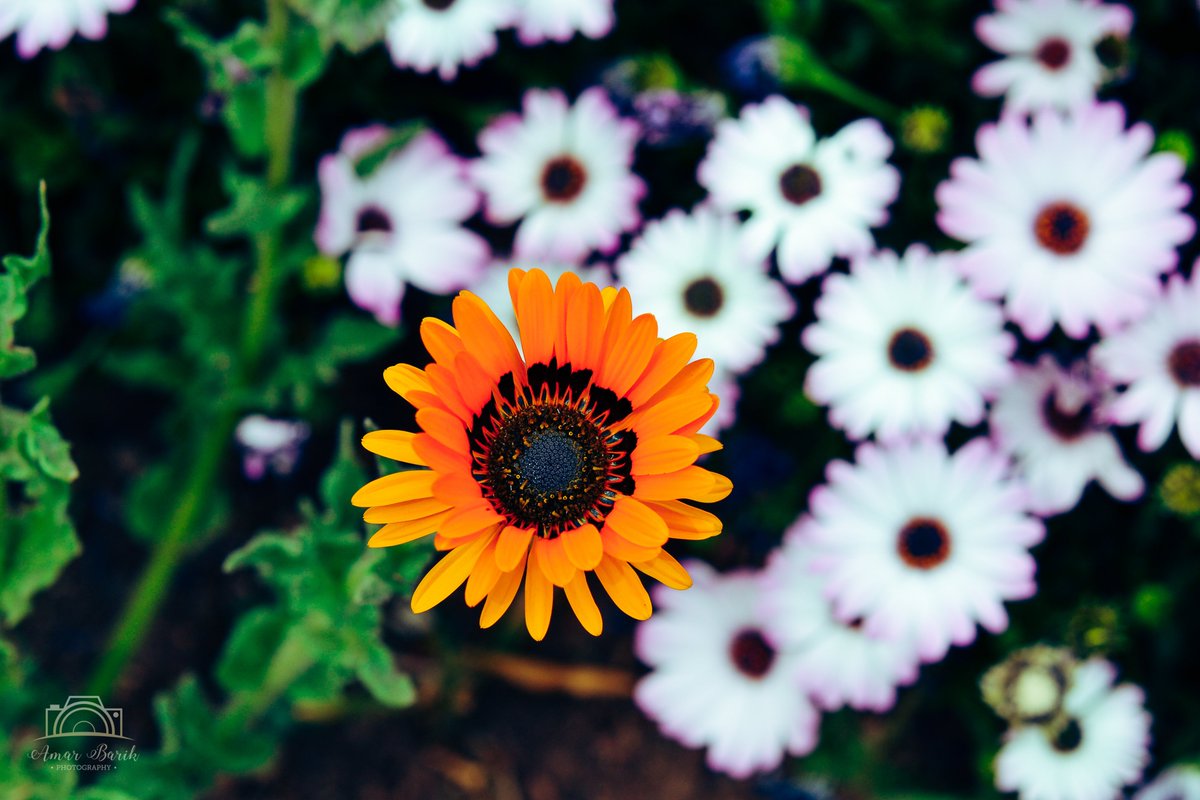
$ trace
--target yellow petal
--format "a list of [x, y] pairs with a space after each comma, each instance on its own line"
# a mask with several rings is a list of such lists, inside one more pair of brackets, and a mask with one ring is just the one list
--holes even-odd
[[498, 568], [504, 572], [512, 571], [522, 562], [528, 552], [530, 543], [534, 535], [532, 530], [513, 526], [506, 526], [500, 533], [495, 554], [495, 558]]
[[534, 640], [541, 641], [547, 632], [552, 612], [553, 600], [553, 584], [548, 580], [539, 564], [536, 563], [538, 559], [538, 550], [535, 546], [530, 552], [526, 571], [525, 594], [525, 618], [527, 629]]
[[386, 384], [395, 392], [405, 399], [411, 401], [409, 395], [415, 391], [431, 393], [432, 389], [429, 380], [423, 370], [408, 364], [397, 364], [385, 370], [383, 376]]
[[495, 565], [494, 553], [497, 537], [490, 537], [490, 541], [480, 556], [468, 579], [465, 594], [466, 603], [470, 608], [478, 605], [493, 588], [503, 573]]
[[650, 598], [634, 570], [629, 564], [606, 555], [598, 566], [595, 572], [606, 591], [620, 610], [636, 620], [645, 620], [651, 616], [653, 608]]
[[433, 483], [438, 474], [429, 470], [411, 470], [391, 474], [375, 479], [358, 490], [351, 499], [352, 506], [366, 507], [404, 502], [431, 496]]
[[564, 586], [573, 578], [577, 571], [565, 553], [560, 537], [553, 539], [537, 538], [533, 544], [533, 549], [536, 553], [536, 560], [545, 577], [555, 586]]
[[718, 535], [723, 530], [723, 524], [719, 518], [707, 511], [689, 505], [678, 500], [668, 500], [666, 501], [644, 501], [646, 505], [658, 513], [666, 523], [672, 538], [690, 540], [702, 540]]
[[414, 613], [421, 613], [430, 609], [445, 599], [466, 580], [491, 538], [481, 537], [451, 551], [438, 562], [425, 576], [418, 585], [412, 596], [411, 606]]
[[368, 508], [364, 513], [363, 518], [365, 522], [372, 524], [384, 524], [418, 519], [449, 509], [447, 505], [433, 498], [424, 498]]
[[571, 563], [578, 569], [586, 571], [594, 569], [599, 562], [603, 554], [603, 544], [599, 531], [590, 523], [562, 534], [561, 538], [564, 550]]
[[601, 615], [588, 586], [585, 572], [577, 572], [575, 576], [564, 588], [568, 602], [584, 629], [593, 636], [598, 636], [602, 633], [603, 623]]
[[690, 576], [681, 564], [669, 554], [661, 550], [656, 557], [650, 560], [633, 564], [635, 568], [655, 579], [672, 589], [681, 590], [689, 588], [692, 584], [692, 580]]
[[646, 475], [638, 477], [635, 482], [635, 495], [638, 499], [653, 500], [691, 499], [700, 502], [716, 502], [728, 496], [732, 489], [732, 484], [729, 479], [698, 466], [690, 466], [677, 472], [660, 475]]
[[408, 431], [390, 430], [375, 430], [367, 433], [362, 440], [363, 447], [370, 452], [383, 457], [406, 463], [423, 466], [428, 466], [413, 448], [412, 442], [416, 434]]
[[445, 517], [445, 512], [439, 512], [423, 518], [387, 524], [373, 535], [368, 542], [368, 546], [374, 548], [393, 546], [404, 544], [424, 537], [435, 532]]
[[[605, 521], [606, 526], [633, 544], [643, 547], [659, 547], [668, 540], [668, 529], [662, 518], [651, 509], [634, 498], [619, 496]], [[640, 492], [642, 479], [637, 479], [637, 488]]]
[[447, 539], [459, 539], [471, 536], [489, 527], [496, 528], [497, 532], [504, 518], [495, 512], [484, 500], [480, 504], [456, 509], [447, 517], [438, 532]]
[[481, 614], [480, 623], [480, 628], [488, 628], [501, 618], [510, 606], [516, 594], [525, 573], [526, 563], [526, 558], [523, 552], [519, 564], [514, 570], [503, 572], [488, 595]]

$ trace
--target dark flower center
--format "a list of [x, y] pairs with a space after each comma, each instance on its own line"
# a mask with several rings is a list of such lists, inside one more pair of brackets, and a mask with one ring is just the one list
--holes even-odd
[[894, 367], [905, 372], [918, 372], [929, 366], [933, 359], [934, 351], [932, 343], [925, 334], [915, 328], [907, 327], [895, 332], [888, 345], [888, 359]]
[[1059, 404], [1056, 390], [1051, 390], [1044, 398], [1041, 409], [1044, 421], [1049, 429], [1061, 439], [1070, 441], [1078, 438], [1091, 429], [1094, 410], [1093, 404], [1089, 402], [1082, 403], [1075, 411], [1066, 411]]
[[684, 300], [687, 310], [694, 315], [701, 317], [711, 317], [716, 315], [722, 308], [724, 301], [724, 292], [720, 284], [709, 276], [692, 282], [684, 289]]
[[1168, 367], [1171, 374], [1177, 383], [1184, 387], [1200, 387], [1200, 340], [1188, 340], [1175, 345], [1168, 358]]
[[1071, 44], [1061, 37], [1052, 37], [1042, 41], [1035, 54], [1038, 61], [1049, 70], [1056, 71], [1066, 66], [1071, 56]]
[[356, 221], [356, 231], [360, 234], [375, 232], [392, 233], [393, 227], [389, 215], [382, 209], [376, 206], [366, 206], [359, 211]]
[[914, 517], [900, 531], [897, 542], [897, 550], [902, 560], [911, 567], [927, 570], [938, 566], [948, 558], [951, 546], [950, 536], [944, 525], [937, 519], [925, 517]]
[[822, 182], [819, 174], [809, 166], [801, 164], [797, 164], [790, 167], [782, 173], [779, 180], [780, 188], [782, 194], [786, 200], [795, 205], [802, 205], [817, 197], [822, 192]]
[[730, 646], [730, 656], [737, 669], [746, 676], [755, 679], [760, 679], [768, 673], [775, 659], [776, 651], [766, 640], [760, 631], [755, 629], [746, 629], [739, 632], [733, 639]]
[[425, 6], [430, 9], [436, 11], [444, 11], [451, 7], [454, 4], [455, 0], [422, 0]]
[[1047, 249], [1059, 255], [1069, 255], [1078, 252], [1086, 242], [1090, 229], [1090, 222], [1088, 216], [1074, 204], [1063, 202], [1055, 202], [1046, 206], [1038, 213], [1034, 223], [1034, 232], [1038, 242]]
[[543, 193], [546, 199], [552, 202], [565, 203], [576, 199], [582, 192], [587, 180], [587, 172], [581, 163], [573, 156], [561, 155], [547, 162], [542, 172], [541, 181]]
[[528, 370], [528, 386], [517, 389], [511, 373], [501, 377], [497, 393], [476, 416], [468, 436], [473, 460], [472, 472], [485, 498], [512, 524], [536, 530], [539, 535], [549, 539], [589, 522], [600, 526], [613, 506], [617, 493], [632, 494], [635, 487], [631, 472], [631, 455], [638, 441], [632, 431], [611, 431], [609, 427], [627, 416], [632, 410], [628, 399], [618, 399], [612, 391], [591, 383], [591, 370], [573, 370], [569, 364], [559, 367], [553, 358], [549, 363], [532, 364]]
[[1062, 753], [1068, 753], [1074, 751], [1082, 744], [1083, 736], [1082, 730], [1078, 722], [1075, 718], [1071, 718], [1056, 735], [1051, 742], [1054, 749]]

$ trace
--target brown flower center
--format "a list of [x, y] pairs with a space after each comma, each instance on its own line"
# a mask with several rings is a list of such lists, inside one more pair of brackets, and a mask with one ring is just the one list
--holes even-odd
[[1051, 37], [1043, 41], [1039, 46], [1035, 54], [1036, 59], [1049, 70], [1056, 71], [1065, 67], [1071, 59], [1071, 44], [1061, 37]]
[[929, 366], [933, 360], [934, 350], [932, 343], [924, 333], [914, 328], [908, 327], [899, 330], [894, 333], [888, 345], [888, 357], [891, 364], [896, 368], [905, 372], [918, 372]]
[[1093, 404], [1089, 402], [1082, 403], [1075, 411], [1066, 411], [1059, 405], [1057, 391], [1051, 390], [1044, 398], [1041, 409], [1043, 418], [1048, 428], [1061, 439], [1068, 441], [1076, 440], [1092, 428], [1094, 409]]
[[422, 0], [423, 4], [428, 8], [434, 11], [444, 11], [450, 8], [454, 4], [456, 0]]
[[366, 206], [359, 211], [356, 221], [356, 231], [360, 234], [376, 232], [385, 233], [391, 233], [393, 228], [389, 214], [377, 206]]
[[937, 519], [926, 517], [914, 517], [902, 528], [898, 536], [897, 549], [902, 560], [912, 568], [927, 570], [938, 566], [949, 557], [951, 546], [951, 538], [944, 525]]
[[1168, 356], [1168, 367], [1172, 376], [1179, 385], [1186, 388], [1200, 387], [1200, 340], [1187, 340], [1176, 345]]
[[1076, 718], [1071, 718], [1067, 722], [1051, 741], [1053, 748], [1061, 753], [1067, 753], [1075, 751], [1082, 744], [1083, 736], [1083, 731]]
[[760, 631], [755, 629], [746, 629], [739, 632], [733, 639], [730, 645], [730, 656], [737, 669], [745, 675], [753, 679], [760, 679], [768, 673], [775, 659], [776, 651], [766, 640]]
[[468, 436], [473, 460], [472, 471], [485, 499], [512, 524], [533, 529], [547, 539], [590, 522], [599, 527], [612, 509], [617, 493], [632, 494], [635, 487], [631, 471], [631, 455], [638, 441], [633, 431], [611, 431], [609, 427], [630, 414], [630, 401], [617, 398], [611, 390], [591, 384], [591, 370], [573, 370], [569, 364], [559, 367], [553, 358], [548, 364], [532, 364], [528, 370], [529, 385], [518, 390], [510, 373], [500, 380], [497, 394], [476, 415]]
[[684, 302], [687, 309], [693, 315], [706, 318], [715, 316], [722, 308], [724, 301], [724, 292], [721, 285], [714, 278], [706, 277], [691, 282], [684, 290]]
[[1037, 215], [1034, 222], [1034, 232], [1039, 244], [1057, 255], [1070, 255], [1079, 251], [1084, 245], [1090, 231], [1090, 222], [1086, 213], [1073, 204], [1065, 202], [1057, 202], [1046, 205]]
[[542, 172], [541, 183], [544, 197], [550, 202], [567, 203], [577, 198], [582, 192], [587, 181], [587, 171], [575, 157], [568, 155], [561, 155], [547, 162]]
[[805, 204], [820, 195], [822, 190], [822, 182], [820, 176], [812, 167], [802, 164], [795, 164], [784, 171], [780, 177], [779, 182], [781, 193], [786, 200], [797, 206]]

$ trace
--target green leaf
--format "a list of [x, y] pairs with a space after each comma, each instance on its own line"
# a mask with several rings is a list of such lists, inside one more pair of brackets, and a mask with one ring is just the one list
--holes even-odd
[[292, 26], [283, 54], [282, 69], [283, 73], [300, 87], [306, 86], [316, 81], [324, 71], [329, 53], [329, 48], [322, 39], [321, 32], [314, 26], [299, 22]]
[[39, 205], [40, 223], [34, 255], [27, 257], [13, 255], [5, 256], [2, 261], [5, 271], [17, 275], [26, 290], [37, 281], [49, 275], [51, 264], [48, 243], [50, 220], [46, 191], [46, 185], [43, 181], [39, 186]]
[[240, 154], [248, 158], [260, 157], [267, 151], [266, 136], [265, 105], [266, 89], [262, 81], [237, 84], [229, 90], [225, 104], [222, 108], [222, 117], [231, 134], [235, 146]]
[[72, 482], [78, 478], [78, 469], [71, 458], [69, 446], [49, 419], [48, 398], [43, 398], [30, 414], [28, 426], [19, 433], [19, 440], [22, 452], [43, 474], [52, 479], [64, 482]]
[[409, 706], [415, 701], [415, 689], [410, 678], [397, 670], [392, 654], [386, 647], [376, 640], [368, 643], [363, 652], [357, 665], [356, 674], [364, 686], [378, 701], [387, 706], [397, 708]]
[[334, 462], [320, 480], [320, 497], [334, 523], [352, 529], [362, 530], [361, 512], [351, 506], [349, 501], [355, 492], [367, 482], [367, 475], [358, 458], [360, 447], [355, 437], [353, 424], [348, 420], [344, 420], [339, 429], [338, 449]]
[[6, 625], [13, 626], [28, 614], [33, 595], [54, 583], [64, 567], [81, 552], [81, 546], [67, 512], [69, 494], [67, 485], [55, 480], [26, 487], [33, 501], [28, 507], [2, 521], [8, 551], [0, 577], [0, 613]]
[[306, 190], [271, 189], [261, 177], [244, 175], [230, 168], [224, 172], [223, 182], [232, 202], [228, 208], [209, 217], [206, 224], [208, 230], [213, 236], [224, 237], [259, 233], [281, 227], [295, 218], [307, 203], [309, 194]]
[[423, 121], [415, 121], [397, 127], [390, 131], [388, 136], [371, 150], [359, 157], [354, 166], [356, 174], [361, 178], [367, 178], [393, 155], [426, 130], [428, 126]]
[[277, 609], [272, 607], [260, 607], [251, 610], [239, 619], [227, 640], [220, 659], [216, 667], [216, 677], [222, 688], [231, 693], [253, 690], [261, 686], [266, 676], [267, 668], [273, 654], [283, 640], [289, 620]]

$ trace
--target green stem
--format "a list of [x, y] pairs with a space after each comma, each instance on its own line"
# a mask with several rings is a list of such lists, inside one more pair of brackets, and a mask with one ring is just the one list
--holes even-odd
[[222, 733], [231, 735], [242, 731], [265, 713], [315, 662], [311, 647], [304, 641], [302, 627], [294, 626], [289, 632], [271, 658], [262, 683], [255, 691], [238, 694], [230, 700], [221, 714], [220, 729]]
[[[126, 665], [138, 649], [170, 587], [177, 569], [189, 546], [188, 539], [208, 501], [240, 411], [237, 401], [254, 381], [266, 343], [278, 289], [281, 230], [273, 230], [257, 235], [253, 240], [256, 263], [230, 397], [222, 403], [211, 426], [199, 428], [202, 436], [200, 451], [185, 482], [181, 498], [167, 522], [163, 535], [155, 544], [148, 561], [115, 626], [106, 651], [90, 682], [90, 694], [107, 696]], [[267, 181], [271, 188], [282, 188], [290, 178], [291, 152], [297, 105], [297, 88], [278, 64], [267, 79], [266, 103]], [[288, 34], [289, 14], [285, 0], [267, 0], [267, 29], [271, 44], [281, 53]]]
[[838, 74], [825, 64], [807, 42], [795, 37], [781, 36], [775, 39], [780, 50], [781, 70], [781, 79], [784, 85], [814, 89], [830, 95], [891, 124], [899, 124], [903, 113], [900, 108], [858, 87]]

